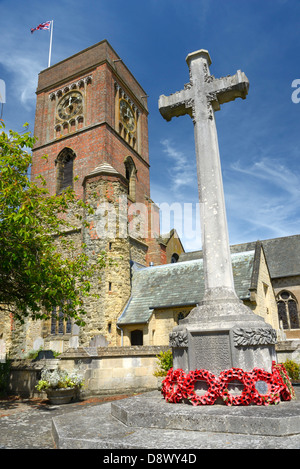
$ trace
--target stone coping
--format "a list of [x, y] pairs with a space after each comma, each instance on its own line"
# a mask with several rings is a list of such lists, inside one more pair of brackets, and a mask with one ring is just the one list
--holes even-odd
[[169, 346], [125, 346], [123, 347], [87, 347], [71, 348], [59, 356], [60, 359], [65, 359], [74, 358], [78, 359], [79, 357], [86, 358], [91, 356], [100, 358], [105, 357], [110, 357], [147, 356], [154, 356], [158, 355], [161, 351], [165, 351], [169, 350]]
[[278, 342], [275, 347], [276, 351], [295, 351], [298, 347], [300, 350], [300, 339], [290, 339], [292, 340], [287, 340]]

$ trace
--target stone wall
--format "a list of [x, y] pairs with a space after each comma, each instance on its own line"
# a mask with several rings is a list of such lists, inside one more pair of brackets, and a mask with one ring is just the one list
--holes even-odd
[[288, 340], [280, 342], [276, 345], [276, 348], [277, 358], [280, 363], [284, 363], [287, 360], [292, 360], [299, 364], [300, 364], [300, 341], [299, 339], [297, 340]]
[[149, 322], [149, 338], [152, 338], [152, 344], [155, 345], [161, 344], [165, 346], [169, 344], [169, 335], [173, 328], [178, 325], [178, 320], [183, 318], [187, 316], [191, 310], [195, 305], [191, 305], [191, 306], [160, 309], [155, 310]]
[[268, 268], [265, 257], [261, 250], [259, 271], [259, 275], [257, 283], [257, 288], [255, 294], [255, 306], [251, 308], [255, 313], [263, 317], [266, 322], [272, 326], [275, 330], [279, 330], [279, 325], [277, 309], [277, 305], [275, 299], [274, 293], [270, 276]]
[[17, 394], [25, 397], [30, 397], [39, 395], [35, 389], [38, 380], [43, 367], [54, 369], [58, 367], [70, 371], [74, 369], [78, 370], [84, 376], [85, 384], [81, 395], [85, 397], [96, 395], [112, 395], [147, 391], [157, 389], [157, 379], [153, 374], [157, 366], [157, 356], [160, 352], [168, 349], [168, 347], [137, 347], [95, 347], [76, 349], [71, 349], [55, 360], [46, 360], [34, 361], [16, 360], [12, 363], [12, 367], [10, 383], [10, 393]]
[[[101, 395], [113, 395], [148, 391], [157, 389], [158, 380], [153, 374], [157, 367], [157, 355], [162, 351], [169, 350], [167, 346], [133, 346], [129, 347], [93, 347], [77, 349], [70, 349], [58, 359], [45, 359], [37, 361], [21, 360], [12, 361], [12, 366], [9, 389], [11, 394], [19, 395], [25, 397], [45, 397], [45, 393], [39, 393], [34, 389], [40, 377], [41, 371], [44, 367], [51, 369], [61, 368], [69, 371], [76, 369], [84, 376], [85, 385], [82, 391], [82, 397]], [[300, 363], [300, 340], [282, 342], [276, 345], [277, 361], [283, 364], [288, 358]]]
[[[118, 176], [108, 176], [96, 175], [85, 179], [85, 200], [96, 210], [91, 219], [85, 218], [90, 227], [84, 229], [84, 239], [87, 254], [91, 263], [96, 262], [101, 251], [105, 251], [111, 262], [107, 262], [106, 268], [102, 272], [99, 280], [96, 275], [91, 281], [91, 295], [88, 299], [86, 306], [87, 311], [86, 326], [81, 329], [80, 336], [80, 344], [86, 347], [94, 337], [101, 334], [111, 346], [119, 345], [119, 336], [116, 324], [117, 319], [128, 301], [130, 294], [130, 249], [129, 238], [121, 236], [121, 225], [123, 216], [119, 202], [120, 198], [126, 197], [127, 192], [126, 181]], [[108, 218], [113, 214], [114, 220]], [[110, 232], [111, 227], [116, 232]], [[98, 295], [98, 297], [91, 296]]]

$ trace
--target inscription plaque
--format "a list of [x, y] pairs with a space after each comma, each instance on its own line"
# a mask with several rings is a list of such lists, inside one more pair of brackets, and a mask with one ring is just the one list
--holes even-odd
[[190, 350], [192, 351], [189, 367], [191, 370], [200, 369], [206, 369], [218, 376], [222, 370], [229, 369], [232, 367], [231, 353], [229, 336], [229, 332], [209, 332], [207, 333], [191, 333], [191, 346]]
[[260, 394], [263, 395], [267, 394], [269, 392], [269, 388], [268, 383], [267, 383], [264, 381], [257, 381], [255, 385], [255, 387]]

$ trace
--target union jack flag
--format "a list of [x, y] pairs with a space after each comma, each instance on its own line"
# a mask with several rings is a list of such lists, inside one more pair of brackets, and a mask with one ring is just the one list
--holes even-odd
[[51, 21], [48, 21], [40, 24], [35, 28], [31, 28], [31, 33], [32, 33], [37, 30], [46, 30], [50, 29]]

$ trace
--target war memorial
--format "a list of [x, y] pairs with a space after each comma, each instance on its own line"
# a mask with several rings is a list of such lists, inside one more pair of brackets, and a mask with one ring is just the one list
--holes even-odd
[[209, 73], [211, 61], [208, 51], [202, 49], [188, 55], [186, 59], [190, 74], [190, 82], [179, 92], [159, 98], [159, 109], [163, 117], [167, 120], [187, 114], [191, 116], [194, 126], [201, 219], [205, 289], [204, 296], [186, 318], [181, 321], [169, 335], [174, 358], [173, 367], [163, 382], [162, 389], [76, 413], [76, 417], [71, 414], [53, 419], [53, 434], [58, 448], [147, 449], [185, 449], [190, 451], [199, 449], [222, 448], [300, 448], [300, 406], [284, 370], [277, 364], [275, 351], [276, 333], [262, 318], [256, 315], [239, 300], [235, 292], [232, 272], [217, 134], [214, 113], [219, 110], [221, 105], [237, 98], [246, 99], [249, 87], [248, 78], [239, 70], [235, 75], [217, 79]]

